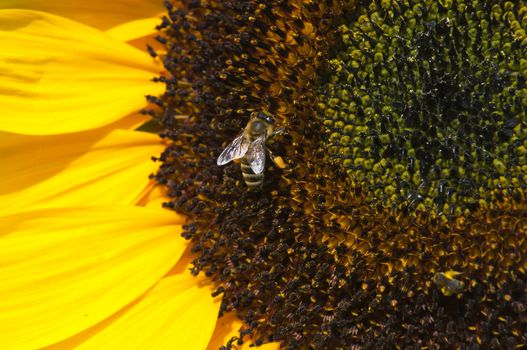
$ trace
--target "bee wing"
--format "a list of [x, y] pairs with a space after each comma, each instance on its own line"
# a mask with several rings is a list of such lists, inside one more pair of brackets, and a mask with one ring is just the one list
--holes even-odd
[[220, 155], [217, 160], [217, 165], [222, 165], [226, 164], [235, 159], [238, 159], [244, 156], [247, 152], [249, 148], [250, 143], [247, 139], [243, 133], [241, 133], [224, 149]]
[[265, 142], [266, 138], [265, 136], [261, 136], [254, 141], [250, 146], [247, 152], [247, 158], [251, 167], [252, 171], [256, 174], [260, 174], [264, 171], [266, 154], [265, 153]]

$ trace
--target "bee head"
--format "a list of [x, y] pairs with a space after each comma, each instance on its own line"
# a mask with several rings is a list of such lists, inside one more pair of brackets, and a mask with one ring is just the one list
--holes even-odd
[[275, 121], [273, 117], [269, 114], [265, 112], [261, 111], [257, 112], [253, 112], [252, 115], [253, 117], [263, 121], [267, 124], [272, 125], [274, 125]]

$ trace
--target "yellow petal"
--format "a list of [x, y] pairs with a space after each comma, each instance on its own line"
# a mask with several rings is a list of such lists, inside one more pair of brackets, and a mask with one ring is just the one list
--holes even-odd
[[122, 129], [130, 130], [134, 130], [145, 123], [151, 119], [150, 117], [142, 114], [138, 112], [134, 112], [121, 119], [114, 123], [108, 125], [99, 129], [109, 128], [109, 130]]
[[135, 20], [158, 15], [165, 11], [162, 0], [117, 0], [111, 1], [101, 0], [79, 1], [49, 0], [2, 0], [0, 3], [0, 9], [24, 9], [41, 11], [65, 17], [91, 26], [102, 30], [106, 30], [124, 23]]
[[137, 203], [137, 205], [142, 206], [156, 208], [161, 208], [163, 205], [163, 203], [168, 201], [167, 191], [165, 186], [158, 185], [152, 186], [145, 191], [143, 195]]
[[243, 324], [240, 319], [236, 317], [235, 313], [232, 312], [225, 315], [219, 319], [216, 325], [216, 328], [207, 347], [207, 350], [217, 350], [222, 346], [227, 344], [231, 339], [236, 338], [232, 344], [232, 345], [236, 345], [236, 349], [243, 350], [280, 350], [280, 343], [277, 342], [264, 344], [259, 347], [251, 347], [253, 340], [248, 336], [244, 337], [244, 342], [241, 346], [237, 345], [237, 339], [239, 336], [239, 331]]
[[[216, 323], [216, 327], [206, 348], [208, 350], [218, 350], [222, 345], [226, 345], [228, 341], [234, 337], [239, 338], [239, 331], [243, 325], [243, 322], [232, 312], [231, 312], [218, 319]], [[187, 273], [192, 267], [192, 260], [196, 257], [191, 252], [191, 247], [187, 245], [187, 248], [176, 265], [171, 269], [168, 275], [175, 275]], [[276, 350], [280, 349], [280, 344], [276, 342], [264, 344], [257, 348], [251, 347], [253, 340], [248, 336], [244, 336], [244, 343], [239, 347], [235, 339], [234, 344], [238, 350], [253, 350], [257, 349], [270, 350]]]
[[221, 299], [211, 297], [211, 289], [207, 287], [202, 278], [197, 278], [187, 273], [166, 277], [148, 293], [128, 307], [101, 324], [75, 337], [50, 348], [51, 349], [170, 349], [203, 350], [209, 341], [216, 323]]
[[148, 94], [159, 94], [163, 89], [162, 84], [155, 84], [151, 80], [159, 70], [148, 54], [91, 28], [64, 18], [40, 12], [20, 10], [0, 10], [0, 41], [2, 45], [0, 52], [0, 103], [2, 110], [0, 117], [0, 130], [24, 134], [56, 134], [86, 130], [109, 124], [143, 107], [146, 103], [144, 96]]
[[166, 211], [134, 207], [123, 208], [107, 207], [30, 211], [0, 218], [0, 277], [0, 345], [6, 349], [35, 349], [58, 342], [82, 331], [102, 321], [141, 296], [158, 281], [178, 260], [185, 248], [184, 240], [178, 237], [182, 228], [177, 223], [177, 217]]
[[150, 183], [148, 176], [157, 169], [159, 163], [155, 163], [149, 158], [159, 155], [163, 149], [158, 136], [146, 133], [123, 130], [116, 130], [106, 135], [100, 135], [97, 131], [51, 136], [32, 136], [0, 133], [0, 158], [2, 162], [0, 174], [0, 213], [5, 214], [27, 209], [93, 205], [133, 205], [140, 199]]
[[[127, 40], [126, 43], [141, 50], [146, 50], [148, 46], [152, 47], [156, 53], [161, 56], [168, 54], [166, 48], [158, 41], [154, 38], [158, 35], [156, 34], [151, 34], [145, 36], [139, 37], [132, 40]], [[123, 35], [123, 40], [127, 37]]]
[[150, 35], [157, 32], [156, 27], [158, 25], [162, 22], [158, 17], [154, 17], [152, 18], [146, 18], [124, 23], [118, 26], [112, 28], [105, 33], [119, 40], [124, 41], [128, 41]]
[[[237, 318], [235, 314], [231, 312], [218, 319], [214, 333], [207, 347], [207, 350], [216, 350], [225, 345], [234, 337], [239, 338], [239, 331], [243, 323]], [[233, 345], [237, 344], [235, 339]]]

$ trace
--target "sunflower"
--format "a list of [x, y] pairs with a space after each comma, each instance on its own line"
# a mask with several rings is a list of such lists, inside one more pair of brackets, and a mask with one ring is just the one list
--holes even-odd
[[[170, 145], [159, 159], [164, 163], [155, 178], [167, 187], [171, 199], [167, 206], [192, 218], [183, 233], [197, 255], [193, 262], [193, 274], [205, 273], [217, 284], [216, 294], [223, 295], [221, 313], [235, 311], [258, 344], [276, 340], [289, 349], [514, 349], [527, 345], [526, 241], [527, 97], [526, 43], [527, 6], [524, 1], [473, 0], [255, 1], [185, 1], [182, 7], [169, 5], [159, 39], [167, 51], [160, 54], [171, 78], [163, 80], [168, 89], [157, 101], [161, 111], [152, 113], [161, 129], [160, 134]], [[270, 113], [284, 132], [266, 141], [266, 148], [285, 159], [286, 167], [267, 165], [262, 191], [249, 190], [239, 165], [234, 163], [219, 167], [216, 158], [247, 125], [256, 111]]]
[[[234, 348], [249, 346], [326, 349], [521, 348], [527, 343], [526, 243], [527, 101], [527, 62], [525, 57], [527, 6], [523, 1], [418, 0], [311, 1], [197, 0], [153, 2], [130, 1], [76, 6], [54, 2], [15, 2], [4, 5], [26, 10], [1, 10], [2, 105], [7, 107], [2, 125], [3, 189], [0, 203], [2, 232], [2, 344], [9, 348], [135, 347], [142, 348]], [[266, 165], [262, 190], [249, 191], [237, 163], [218, 167], [216, 157], [244, 129], [254, 112], [270, 113], [284, 132], [268, 140], [265, 147], [285, 160], [284, 166]]]
[[205, 281], [188, 273], [189, 255], [185, 241], [180, 235], [185, 218], [160, 207], [165, 194], [148, 176], [159, 167], [150, 158], [159, 155], [165, 146], [155, 134], [133, 131], [148, 119], [137, 112], [146, 105], [145, 95], [162, 93], [163, 87], [151, 80], [162, 72], [162, 66], [147, 54], [146, 45], [164, 9], [158, 1], [129, 1], [106, 3], [98, 1], [73, 5], [66, 1], [10, 1], [1, 3], [0, 18], [1, 57], [0, 92], [3, 118], [1, 125], [2, 189], [0, 193], [1, 269], [0, 344], [9, 349], [66, 348], [155, 348], [216, 349], [237, 334], [241, 323], [232, 315], [217, 322], [220, 298], [210, 297], [212, 291]]

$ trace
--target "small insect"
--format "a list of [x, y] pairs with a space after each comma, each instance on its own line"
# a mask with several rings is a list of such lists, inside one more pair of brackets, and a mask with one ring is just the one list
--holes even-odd
[[452, 271], [447, 271], [445, 272], [439, 272], [433, 275], [432, 280], [445, 296], [449, 296], [460, 293], [464, 290], [465, 286], [464, 282], [454, 278], [456, 276], [461, 274], [460, 272]]
[[249, 121], [245, 128], [222, 152], [216, 162], [220, 166], [241, 158], [241, 168], [243, 177], [249, 189], [253, 191], [257, 191], [261, 189], [263, 184], [266, 153], [268, 153], [273, 162], [280, 168], [285, 168], [285, 163], [281, 157], [275, 157], [266, 146], [266, 142], [270, 137], [283, 132], [283, 127], [274, 131], [274, 119], [269, 113], [261, 112], [253, 112]]

